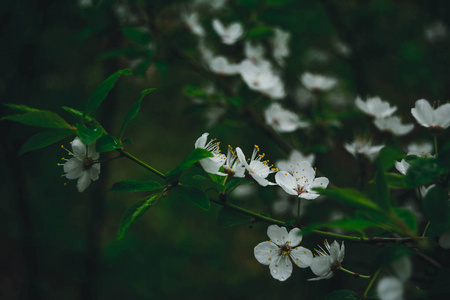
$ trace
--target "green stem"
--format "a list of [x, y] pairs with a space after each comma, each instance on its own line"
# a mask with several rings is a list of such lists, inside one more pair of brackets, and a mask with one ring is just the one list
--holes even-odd
[[426, 225], [424, 230], [421, 236], [421, 237], [425, 237], [427, 231], [429, 226], [430, 226], [430, 222], [432, 221], [428, 221], [427, 225]]
[[382, 268], [380, 267], [375, 273], [372, 278], [363, 295], [363, 299], [366, 299], [369, 292], [372, 287], [378, 276], [381, 271]]
[[146, 169], [152, 172], [160, 177], [164, 179], [166, 178], [164, 174], [145, 163], [129, 153], [121, 149], [117, 149], [118, 152], [122, 154], [121, 155], [131, 160], [140, 165]]
[[438, 152], [437, 139], [437, 135], [435, 135], [434, 138], [435, 155], [436, 159], [438, 156]]
[[362, 275], [358, 273], [353, 272], [342, 267], [342, 266], [337, 269], [344, 271], [346, 273], [353, 275], [353, 276], [363, 278], [368, 279], [372, 278], [370, 277], [372, 276]]

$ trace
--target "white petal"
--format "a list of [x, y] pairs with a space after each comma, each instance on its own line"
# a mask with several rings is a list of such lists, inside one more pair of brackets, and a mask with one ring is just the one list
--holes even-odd
[[302, 185], [303, 182], [308, 184], [312, 183], [312, 182], [315, 177], [315, 171], [311, 165], [308, 161], [303, 161], [294, 166], [294, 172], [293, 176], [299, 179], [298, 183]]
[[399, 259], [396, 260], [391, 263], [392, 268], [399, 279], [403, 282], [405, 282], [411, 276], [412, 272], [412, 266], [410, 258], [408, 256], [404, 256]]
[[204, 133], [203, 135], [196, 140], [195, 144], [195, 148], [200, 148], [204, 149], [206, 145], [208, 135], [210, 134], [208, 133]]
[[304, 192], [299, 195], [299, 198], [301, 198], [309, 200], [313, 200], [319, 197], [320, 195], [316, 193], [312, 192]]
[[329, 182], [328, 178], [324, 177], [314, 178], [313, 180], [310, 184], [308, 188], [308, 191], [312, 189], [317, 187], [322, 188], [326, 188], [328, 186]]
[[450, 125], [450, 104], [448, 103], [445, 104], [440, 106], [434, 111], [435, 119], [435, 125], [437, 125], [445, 129], [449, 127]]
[[292, 268], [292, 263], [288, 257], [289, 256], [284, 256], [280, 255], [275, 259], [272, 262], [269, 266], [271, 274], [275, 279], [282, 281], [284, 281], [290, 277], [292, 272], [293, 266]]
[[90, 159], [97, 160], [99, 158], [100, 154], [95, 150], [96, 144], [97, 143], [93, 143], [87, 146], [87, 152], [86, 156], [92, 158]]
[[93, 180], [94, 181], [99, 179], [100, 167], [100, 163], [97, 163], [92, 165], [91, 169], [88, 170], [91, 180]]
[[83, 162], [80, 160], [76, 158], [71, 158], [65, 163], [64, 164], [64, 172], [66, 172], [65, 176], [69, 179], [75, 179], [81, 176], [84, 169], [83, 168]]
[[329, 256], [317, 256], [312, 259], [311, 267], [311, 270], [315, 275], [320, 276], [324, 276], [331, 272], [331, 265], [333, 262], [330, 258]]
[[286, 244], [288, 240], [288, 233], [285, 227], [280, 227], [276, 225], [270, 225], [267, 230], [267, 234], [271, 240], [271, 242], [272, 242], [279, 246]]
[[342, 243], [340, 251], [337, 259], [338, 259], [339, 262], [342, 262], [344, 258], [345, 254], [345, 250], [344, 241], [342, 241]]
[[302, 239], [301, 230], [298, 228], [294, 228], [289, 232], [288, 236], [287, 240], [288, 240], [290, 246], [293, 247], [294, 247], [300, 244]]
[[310, 267], [312, 263], [313, 259], [313, 255], [311, 251], [310, 250], [303, 247], [296, 247], [291, 250], [290, 256], [294, 262], [294, 264], [301, 268], [303, 268]]
[[249, 167], [249, 166], [246, 160], [245, 156], [240, 148], [241, 147], [236, 147], [235, 152], [236, 150], [236, 154], [239, 160], [244, 166], [248, 171]]
[[433, 125], [433, 109], [429, 103], [429, 102], [424, 99], [416, 100], [415, 107], [411, 109], [411, 112], [414, 117], [419, 124], [425, 127], [430, 127], [428, 126]]
[[382, 300], [399, 300], [403, 299], [403, 287], [401, 281], [394, 277], [386, 277], [381, 279], [378, 283], [377, 288], [377, 293], [378, 297]]
[[401, 174], [406, 175], [407, 169], [409, 168], [410, 164], [408, 163], [403, 159], [399, 162], [395, 162], [395, 167]]
[[288, 173], [284, 171], [279, 171], [275, 176], [275, 180], [278, 185], [287, 193], [291, 195], [295, 195], [297, 196], [298, 194], [296, 190], [297, 188], [297, 184], [295, 178]]
[[81, 160], [86, 157], [86, 144], [85, 146], [77, 136], [72, 142], [71, 147], [72, 145], [72, 150], [75, 157]]
[[255, 181], [259, 184], [264, 187], [268, 185], [275, 185], [275, 183], [270, 182], [266, 179], [257, 174], [251, 173], [250, 174]]
[[259, 244], [254, 248], [254, 254], [256, 259], [262, 264], [266, 265], [270, 265], [271, 261], [275, 259], [275, 258], [280, 255], [278, 253], [279, 247], [272, 242], [267, 241]]
[[89, 174], [87, 171], [83, 171], [83, 172], [80, 178], [78, 179], [77, 184], [77, 188], [79, 192], [83, 192], [90, 184], [91, 183], [91, 179]]
[[332, 262], [333, 261], [337, 260], [340, 252], [340, 246], [338, 242], [336, 241], [334, 241], [331, 245], [329, 250], [330, 254], [330, 258]]

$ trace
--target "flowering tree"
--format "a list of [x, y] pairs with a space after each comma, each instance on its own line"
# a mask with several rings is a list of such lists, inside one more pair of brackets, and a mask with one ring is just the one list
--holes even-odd
[[[152, 173], [151, 180], [141, 181], [128, 179], [114, 183], [108, 191], [118, 193], [144, 192], [145, 196], [126, 209], [118, 228], [118, 239], [122, 239], [130, 228], [151, 209], [156, 211], [158, 202], [182, 199], [206, 211], [217, 205], [219, 225], [226, 228], [242, 225], [267, 227], [268, 240], [254, 246], [255, 262], [268, 266], [273, 279], [285, 282], [296, 272], [305, 272], [311, 281], [333, 280], [335, 274], [341, 272], [353, 277], [359, 287], [364, 279], [364, 289], [344, 286], [328, 294], [326, 299], [399, 299], [420, 294], [413, 287], [421, 287], [420, 295], [433, 295], [433, 284], [445, 266], [446, 261], [435, 254], [449, 247], [450, 218], [449, 195], [450, 165], [450, 143], [441, 137], [450, 125], [450, 104], [418, 99], [408, 115], [429, 131], [428, 140], [418, 145], [413, 138], [407, 143], [399, 138], [410, 135], [415, 125], [402, 123], [396, 107], [378, 97], [351, 96], [351, 105], [341, 106], [332, 91], [339, 88], [339, 78], [305, 71], [298, 73], [294, 85], [288, 78], [286, 62], [292, 54], [290, 44], [294, 42], [289, 32], [275, 25], [241, 20], [222, 21], [217, 15], [224, 9], [225, 1], [196, 1], [186, 6], [178, 18], [196, 44], [195, 55], [184, 51], [156, 24], [149, 11], [138, 5], [137, 19], [145, 20], [146, 31], [136, 25], [128, 38], [136, 37], [137, 33], [151, 36], [156, 45], [167, 45], [190, 67], [205, 75], [205, 87], [189, 85], [185, 89], [185, 95], [193, 99], [193, 105], [206, 107], [208, 112], [203, 115], [210, 127], [220, 119], [233, 120], [233, 114], [240, 114], [254, 124], [285, 153], [285, 160], [272, 163], [256, 144], [251, 154], [244, 146], [228, 146], [225, 156], [219, 135], [211, 139], [208, 132], [199, 133], [198, 139], [191, 141], [192, 151], [172, 170], [159, 170], [129, 151], [131, 142], [126, 138], [126, 128], [138, 114], [146, 98], [156, 98], [153, 87], [142, 91], [137, 101], [130, 105], [117, 133], [95, 119], [95, 112], [104, 102], [120, 77], [131, 76], [133, 71], [126, 69], [117, 71], [99, 85], [82, 109], [62, 107], [71, 117], [70, 122], [55, 112], [17, 104], [6, 104], [15, 114], [7, 114], [2, 119], [47, 129], [29, 138], [22, 146], [20, 154], [46, 147], [64, 140], [70, 141], [71, 146], [62, 146], [66, 154], [58, 165], [68, 180], [75, 180], [78, 193], [92, 187], [90, 182], [102, 179], [101, 166], [123, 158]], [[275, 187], [294, 209], [282, 219], [264, 212], [253, 210], [232, 200], [238, 190], [251, 184], [263, 191]], [[350, 172], [340, 163], [338, 168], [341, 173], [335, 177], [325, 164], [318, 169], [313, 167], [313, 160], [345, 149], [357, 162], [357, 178], [353, 187], [342, 187], [332, 181]], [[334, 200], [346, 208], [345, 215], [333, 220], [324, 218], [308, 219], [308, 203], [320, 202], [323, 211]], [[371, 130], [367, 136], [357, 136], [350, 144], [347, 132], [354, 130], [345, 115], [349, 112], [358, 116], [360, 121]], [[379, 258], [345, 256], [355, 244], [364, 244], [378, 252]], [[416, 212], [407, 208], [401, 196], [411, 190], [421, 206]], [[425, 273], [424, 263], [435, 269], [431, 281], [412, 278], [412, 268], [417, 274]], [[318, 237], [325, 239], [323, 245], [311, 250], [308, 241]], [[292, 105], [297, 101], [308, 108], [301, 110]], [[137, 65], [145, 64], [146, 54], [141, 55]], [[348, 48], [342, 55], [352, 55]], [[134, 14], [128, 12], [127, 23]], [[297, 136], [287, 134], [302, 132]], [[273, 199], [273, 205], [281, 199]]]

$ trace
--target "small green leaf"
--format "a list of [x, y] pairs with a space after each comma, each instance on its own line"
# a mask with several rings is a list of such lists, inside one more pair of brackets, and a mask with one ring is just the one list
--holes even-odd
[[413, 161], [407, 171], [406, 178], [406, 182], [409, 187], [414, 187], [424, 185], [430, 182], [435, 178], [441, 174], [445, 169], [439, 159], [435, 158], [419, 158]]
[[341, 202], [358, 208], [375, 211], [379, 211], [380, 209], [378, 205], [370, 200], [367, 196], [353, 189], [329, 189], [315, 188], [314, 190], [320, 194], [328, 196], [337, 200]]
[[189, 201], [200, 208], [206, 211], [210, 210], [210, 202], [207, 196], [200, 190], [194, 187], [186, 185], [178, 185], [170, 189], [170, 194], [168, 195], [172, 195], [180, 197]]
[[123, 238], [126, 232], [133, 223], [141, 216], [153, 205], [161, 198], [162, 193], [157, 193], [159, 194], [154, 194], [144, 198], [138, 201], [128, 208], [124, 214], [121, 221], [119, 228], [118, 235], [117, 239], [119, 240]]
[[390, 173], [385, 173], [385, 177], [388, 185], [389, 186], [397, 188], [406, 188], [407, 186], [406, 181], [406, 177], [405, 175]]
[[218, 224], [220, 227], [227, 228], [233, 227], [239, 225], [244, 225], [242, 224], [249, 225], [251, 222], [252, 218], [249, 216], [239, 213], [232, 209], [225, 207], [224, 207], [219, 211], [218, 220]]
[[[80, 111], [73, 108], [72, 108], [65, 106], [60, 107], [69, 113], [78, 120], [81, 121], [81, 120], [83, 116], [83, 112]], [[99, 124], [99, 123], [96, 119], [91, 116], [85, 116], [85, 119], [90, 122], [95, 122], [93, 123]]]
[[19, 114], [6, 116], [0, 119], [1, 120], [9, 120], [19, 122], [28, 125], [41, 127], [54, 128], [59, 128], [72, 129], [73, 127], [57, 114], [53, 112], [45, 110], [41, 110], [28, 107], [24, 105], [19, 105], [7, 104], [8, 107], [24, 112], [23, 114]]
[[135, 192], [150, 191], [154, 191], [162, 188], [161, 184], [155, 181], [143, 181], [127, 180], [123, 180], [125, 181], [121, 181], [114, 184], [109, 191], [114, 192]]
[[211, 180], [211, 179], [201, 175], [195, 175], [191, 178], [202, 183], [204, 183], [210, 186], [210, 187], [218, 192], [223, 192], [224, 188], [224, 186], [218, 183]]
[[229, 179], [225, 186], [226, 189], [226, 193], [229, 194], [235, 189], [239, 186], [245, 184], [251, 184], [254, 182], [243, 178], [233, 178]]
[[448, 195], [445, 189], [439, 186], [433, 186], [427, 193], [423, 201], [423, 207], [424, 213], [430, 222], [430, 226], [428, 232], [433, 235], [437, 235], [442, 233], [446, 231], [449, 226], [449, 219], [450, 211], [448, 203]]
[[174, 169], [166, 174], [166, 179], [168, 183], [172, 183], [178, 180], [181, 174], [188, 168], [194, 164], [202, 159], [209, 157], [213, 157], [212, 153], [204, 149], [198, 148], [196, 148], [193, 152]]
[[152, 89], [147, 89], [141, 92], [140, 96], [138, 100], [132, 107], [128, 112], [123, 123], [119, 136], [119, 140], [122, 140], [123, 133], [126, 126], [130, 120], [134, 118], [137, 114], [140, 108], [141, 103], [144, 97], [150, 93], [151, 92], [155, 90], [155, 88], [150, 88]]
[[76, 126], [77, 130], [77, 134], [83, 144], [88, 145], [95, 142], [95, 141], [101, 137], [103, 133], [103, 129], [100, 127], [95, 127], [92, 129], [88, 128], [83, 125], [77, 122]]
[[361, 300], [361, 299], [357, 293], [353, 291], [349, 290], [343, 290], [345, 289], [341, 290], [337, 290], [330, 293], [323, 299], [326, 300]]
[[118, 139], [113, 136], [106, 134], [102, 135], [97, 141], [96, 146], [96, 151], [102, 153], [100, 152], [105, 152], [110, 151], [124, 147], [120, 144], [120, 143]]
[[55, 130], [43, 132], [37, 134], [28, 139], [21, 148], [19, 152], [19, 156], [27, 152], [34, 150], [39, 149], [57, 142], [67, 137], [75, 134], [75, 130], [65, 129], [55, 129]]
[[110, 76], [104, 81], [100, 84], [93, 94], [89, 99], [84, 110], [83, 115], [85, 116], [90, 114], [102, 103], [109, 93], [114, 86], [120, 76], [125, 75], [130, 75], [133, 73], [128, 69], [123, 69], [125, 70], [120, 70], [116, 72]]
[[415, 233], [417, 233], [417, 223], [415, 215], [409, 210], [399, 208], [395, 208], [394, 211], [397, 216], [407, 225], [409, 229]]
[[382, 170], [383, 171], [385, 171], [393, 167], [396, 161], [399, 160], [403, 159], [404, 155], [399, 151], [394, 148], [387, 146], [385, 146], [380, 152], [376, 159], [376, 165], [377, 163]]

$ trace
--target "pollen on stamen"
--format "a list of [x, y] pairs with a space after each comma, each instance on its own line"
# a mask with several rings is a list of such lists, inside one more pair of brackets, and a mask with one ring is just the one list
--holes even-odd
[[278, 264], [274, 265], [277, 267], [278, 267]]

